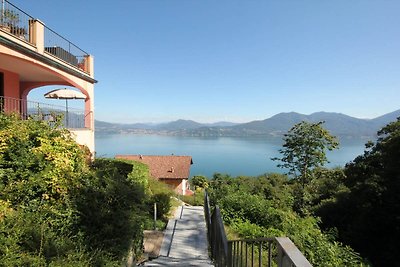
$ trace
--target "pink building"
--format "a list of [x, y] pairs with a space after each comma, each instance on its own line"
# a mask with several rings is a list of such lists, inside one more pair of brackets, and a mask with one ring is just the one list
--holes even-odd
[[[93, 57], [49, 28], [42, 22], [28, 15], [8, 1], [4, 0], [0, 10], [0, 112], [17, 112], [25, 117], [30, 115], [30, 102], [26, 100], [30, 91], [40, 87], [50, 85], [74, 87], [86, 96], [84, 108], [81, 115], [81, 126], [70, 129], [78, 143], [88, 146], [92, 153], [94, 152], [94, 84], [98, 81], [94, 79]], [[37, 107], [41, 103], [33, 103]]]

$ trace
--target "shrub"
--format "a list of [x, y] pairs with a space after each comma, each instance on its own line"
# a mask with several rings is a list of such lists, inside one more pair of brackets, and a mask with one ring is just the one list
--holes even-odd
[[119, 266], [130, 249], [136, 257], [142, 252], [143, 226], [148, 213], [146, 208], [148, 169], [142, 164], [102, 159], [96, 160], [91, 167], [87, 163], [88, 154], [71, 137], [67, 130], [58, 128], [57, 124], [52, 126], [42, 122], [32, 120], [22, 121], [18, 117], [0, 114], [0, 266]]
[[135, 167], [132, 163], [109, 159], [96, 159], [92, 167], [95, 172], [88, 180], [88, 184], [81, 190], [78, 202], [78, 208], [81, 214], [80, 221], [80, 226], [85, 236], [87, 244], [93, 251], [98, 250], [106, 250], [117, 259], [121, 259], [128, 251], [131, 247], [136, 253], [140, 253], [142, 247], [144, 218], [146, 214], [143, 210], [145, 206], [145, 201], [144, 188], [141, 182], [136, 182], [134, 176], [130, 175]]
[[159, 193], [152, 196], [149, 202], [150, 205], [149, 210], [153, 210], [153, 206], [155, 202], [157, 206], [157, 218], [164, 219], [162, 220], [167, 220], [167, 216], [171, 208], [171, 195], [167, 193]]
[[193, 176], [191, 180], [190, 181], [191, 186], [193, 186], [195, 191], [198, 188], [207, 188], [208, 186], [209, 181], [208, 181], [207, 177], [200, 175], [196, 175], [198, 176]]
[[[289, 237], [303, 253], [310, 262], [315, 266], [362, 266], [362, 261], [359, 255], [350, 248], [335, 241], [335, 237], [330, 234], [323, 233], [319, 227], [320, 220], [311, 216], [301, 217], [292, 210], [290, 205], [285, 205], [290, 202], [290, 188], [275, 179], [269, 180], [266, 176], [255, 178], [244, 177], [234, 178], [227, 178], [231, 181], [223, 180], [219, 180], [218, 183], [212, 183], [210, 196], [217, 196], [212, 200], [215, 204], [219, 205], [224, 222], [242, 238], [249, 238], [283, 236]], [[266, 189], [273, 194], [265, 194]], [[280, 190], [285, 197], [279, 196]]]
[[169, 186], [162, 182], [152, 178], [149, 178], [147, 183], [148, 187], [149, 196], [147, 202], [148, 210], [150, 217], [153, 217], [154, 211], [154, 203], [158, 204], [157, 205], [157, 218], [165, 222], [167, 221], [168, 214], [172, 206], [171, 198], [174, 194], [173, 190]]
[[194, 193], [193, 195], [189, 195], [179, 196], [180, 199], [184, 202], [190, 205], [195, 206], [203, 206], [204, 202], [204, 190], [202, 189], [197, 189]]

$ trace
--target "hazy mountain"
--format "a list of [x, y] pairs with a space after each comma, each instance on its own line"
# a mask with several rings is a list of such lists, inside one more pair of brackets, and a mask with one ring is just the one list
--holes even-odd
[[203, 124], [190, 120], [179, 120], [167, 123], [155, 125], [153, 124], [115, 124], [106, 122], [96, 121], [96, 131], [100, 133], [120, 133], [124, 132], [137, 133], [162, 134], [188, 136], [252, 136], [281, 136], [289, 130], [294, 125], [302, 121], [314, 122], [325, 121], [325, 127], [334, 135], [344, 138], [351, 138], [374, 137], [378, 130], [390, 122], [395, 121], [397, 117], [400, 117], [400, 110], [398, 110], [373, 119], [361, 119], [352, 117], [341, 113], [323, 112], [318, 112], [308, 115], [293, 112], [285, 113], [280, 113], [267, 119], [238, 124], [227, 122], [222, 122], [211, 124]]
[[290, 113], [281, 113], [262, 121], [255, 121], [236, 126], [234, 126], [244, 134], [252, 135], [257, 134], [266, 134], [274, 136], [284, 134], [294, 125], [302, 121], [313, 122], [325, 121], [324, 127], [331, 131], [334, 135], [341, 136], [357, 137], [374, 135], [377, 127], [375, 123], [371, 123], [367, 120], [358, 119], [339, 113], [318, 112], [310, 115], [306, 115], [292, 112]]
[[237, 123], [222, 121], [220, 122], [210, 123], [204, 124], [204, 126], [213, 127], [225, 127], [234, 126], [239, 124], [241, 123]]
[[383, 125], [387, 124], [387, 122], [395, 121], [399, 116], [400, 118], [400, 110], [398, 110], [393, 112], [392, 112], [376, 118], [371, 120], [371, 121], [377, 125]]
[[141, 123], [128, 124], [118, 123], [113, 123], [96, 120], [95, 121], [95, 128], [97, 132], [101, 132], [116, 133], [124, 130], [128, 130], [136, 129], [140, 130], [147, 129], [151, 129], [155, 128], [155, 126], [151, 124]]
[[163, 130], [172, 131], [180, 130], [195, 129], [203, 126], [203, 124], [190, 120], [178, 120], [176, 121], [175, 121], [163, 124], [157, 125], [155, 128], [159, 130]]

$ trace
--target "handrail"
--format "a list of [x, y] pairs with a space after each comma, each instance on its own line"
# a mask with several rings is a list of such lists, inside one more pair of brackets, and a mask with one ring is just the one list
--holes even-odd
[[[45, 25], [44, 25], [44, 51], [49, 54], [83, 71], [88, 72], [85, 66], [85, 62], [89, 56], [89, 54], [67, 39]], [[31, 26], [35, 20], [34, 18], [8, 1], [6, 0], [2, 0], [0, 7], [0, 29], [9, 33], [25, 41], [35, 45], [32, 38]]]
[[0, 112], [9, 114], [10, 113], [15, 113], [19, 114], [22, 119], [32, 118], [36, 120], [47, 121], [51, 123], [58, 119], [61, 119], [61, 124], [70, 129], [81, 129], [85, 128], [85, 117], [88, 116], [83, 109], [69, 108], [66, 111], [66, 107], [37, 102], [8, 97], [0, 96]]
[[45, 51], [73, 66], [83, 69], [85, 61], [89, 54], [84, 51], [77, 46], [73, 43], [57, 33], [48, 27], [44, 25], [44, 39]]
[[11, 34], [25, 41], [29, 41], [29, 21], [33, 20], [33, 17], [6, 0], [2, 0], [0, 8], [0, 23], [1, 29], [7, 31]]
[[278, 266], [293, 266], [312, 267], [312, 266], [302, 253], [301, 253], [295, 245], [289, 238], [285, 237], [277, 237], [275, 239], [278, 246], [278, 254], [277, 256]]
[[273, 261], [272, 256], [274, 249], [273, 245], [275, 240], [272, 238], [257, 238], [255, 239], [250, 239], [228, 240], [229, 251], [228, 262], [230, 262], [229, 266], [260, 266], [258, 267], [265, 266], [271, 267]]
[[205, 217], [207, 230], [207, 234], [209, 245], [211, 242], [211, 233], [210, 229], [211, 225], [211, 211], [209, 198], [206, 190], [204, 190], [204, 207]]
[[207, 191], [205, 191], [204, 204], [205, 215], [209, 241], [211, 249], [211, 256], [216, 266], [226, 266], [230, 267], [243, 266], [266, 266], [271, 267], [274, 261], [278, 267], [313, 267], [298, 249], [289, 238], [285, 237], [267, 238], [241, 239], [227, 240], [225, 231], [219, 207], [215, 206], [214, 210], [211, 214], [210, 200]]
[[229, 266], [228, 259], [228, 244], [219, 208], [218, 206], [215, 207], [213, 212], [211, 213], [209, 202], [209, 198], [207, 193], [205, 190], [205, 200], [204, 202], [206, 223], [208, 232], [208, 237], [211, 250], [211, 258], [214, 260], [215, 266]]

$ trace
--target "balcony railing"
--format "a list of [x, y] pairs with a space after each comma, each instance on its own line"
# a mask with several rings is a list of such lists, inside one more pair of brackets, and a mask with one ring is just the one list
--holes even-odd
[[[89, 54], [84, 51], [74, 44], [48, 27], [44, 25], [44, 51], [65, 62], [83, 71], [88, 72], [85, 66], [85, 61], [89, 55]], [[0, 13], [0, 30], [7, 32], [22, 40], [34, 45], [33, 38], [33, 24], [35, 20], [34, 18], [6, 0], [1, 0]]]
[[0, 25], [0, 29], [4, 30], [26, 41], [29, 41], [29, 21], [34, 19], [23, 11], [17, 7], [5, 0], [1, 0]]
[[70, 64], [82, 70], [85, 70], [85, 61], [89, 54], [84, 51], [51, 29], [46, 26], [45, 27], [44, 35], [45, 39], [44, 41], [45, 45], [45, 51]]
[[218, 205], [214, 207], [213, 212], [211, 210], [209, 198], [207, 192], [205, 192], [204, 205], [206, 223], [208, 232], [208, 236], [210, 247], [211, 256], [216, 267], [239, 267], [256, 266], [260, 267], [264, 266], [293, 267], [313, 267], [293, 243], [288, 237], [265, 238], [251, 239], [227, 240], [227, 238]]
[[26, 101], [24, 100], [6, 97], [0, 97], [0, 112], [9, 114], [14, 113], [19, 114], [21, 118], [26, 119], [30, 118], [35, 120], [46, 121], [50, 123], [55, 123], [56, 121], [60, 121], [61, 125], [66, 128], [73, 129], [84, 129], [89, 127], [85, 127], [85, 117], [91, 116], [91, 113], [85, 114], [84, 110], [73, 108], [68, 108], [68, 110], [63, 106], [52, 105], [33, 101]]

